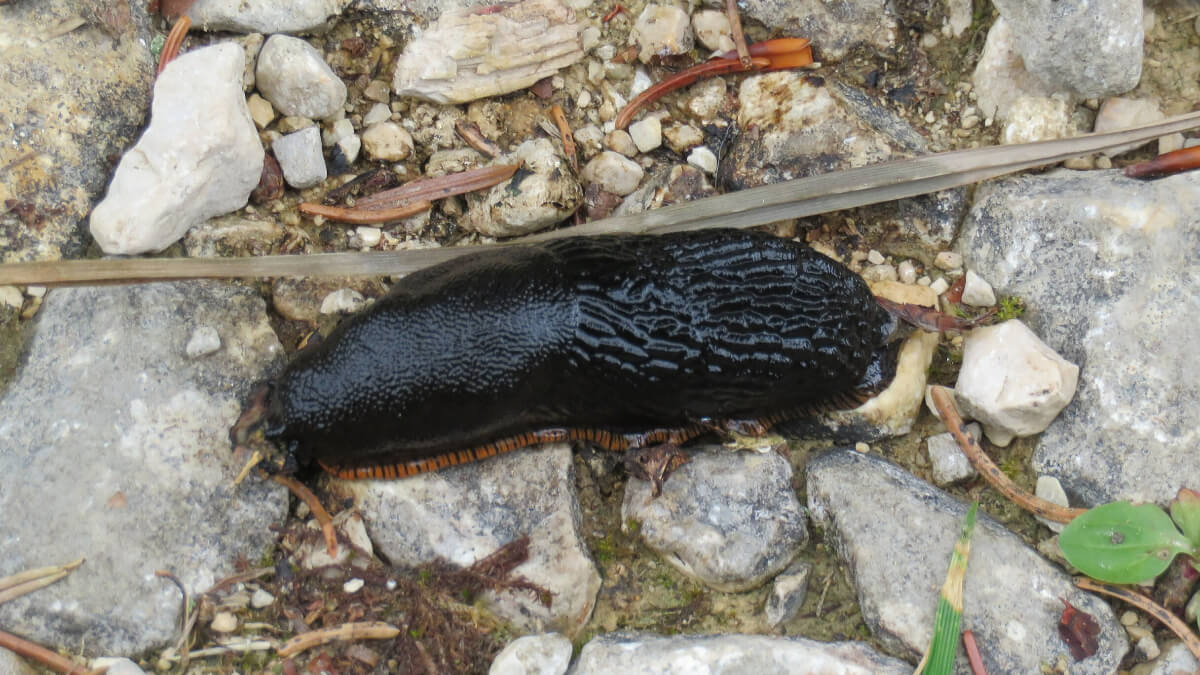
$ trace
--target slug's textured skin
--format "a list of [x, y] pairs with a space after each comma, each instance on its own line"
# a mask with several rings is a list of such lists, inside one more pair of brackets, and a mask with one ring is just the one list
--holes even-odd
[[857, 275], [808, 247], [768, 235], [729, 229], [662, 236], [617, 236], [564, 239], [533, 246], [485, 251], [411, 274], [371, 307], [343, 322], [324, 342], [298, 353], [272, 385], [266, 410], [266, 436], [284, 443], [302, 465], [315, 460], [335, 469], [386, 464], [420, 467], [399, 475], [432, 468], [427, 459], [448, 455], [452, 464], [495, 453], [470, 454], [469, 450], [510, 438], [519, 446], [561, 436], [530, 436], [530, 431], [573, 430], [572, 439], [613, 433], [627, 439], [654, 438], [652, 430], [692, 428], [702, 421], [769, 419], [852, 392], [876, 389], [888, 375], [886, 342], [896, 325]]

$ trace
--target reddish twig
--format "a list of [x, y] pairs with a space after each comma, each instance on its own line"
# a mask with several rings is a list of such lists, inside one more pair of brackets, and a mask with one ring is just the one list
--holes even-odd
[[178, 18], [174, 24], [165, 41], [160, 56], [160, 60], [157, 68], [156, 75], [161, 74], [167, 64], [177, 56], [183, 40], [184, 40], [191, 26], [191, 20], [188, 16], [184, 15]]
[[752, 66], [751, 55], [747, 46], [743, 30], [740, 19], [740, 14], [737, 5], [737, 0], [726, 0], [726, 11], [730, 25], [731, 31], [731, 36], [736, 48], [738, 59], [744, 69], [749, 70]]
[[502, 151], [498, 145], [484, 136], [482, 132], [476, 124], [464, 120], [460, 118], [455, 123], [455, 129], [459, 136], [472, 148], [491, 159], [500, 155]]
[[291, 478], [278, 474], [274, 474], [270, 478], [286, 487], [307, 505], [320, 525], [326, 542], [328, 555], [332, 558], [336, 558], [338, 551], [337, 539], [332, 520], [329, 514], [314, 494], [306, 486]]
[[1197, 659], [1200, 659], [1200, 638], [1178, 617], [1149, 598], [1141, 594], [1123, 587], [1108, 584], [1085, 577], [1076, 577], [1075, 582], [1076, 586], [1085, 590], [1099, 593], [1123, 600], [1149, 614], [1167, 627], [1179, 637]]
[[609, 12], [602, 17], [602, 23], [607, 23], [617, 16], [617, 15], [626, 11], [624, 7], [618, 2]]
[[278, 652], [280, 657], [286, 658], [320, 645], [336, 641], [353, 641], [369, 639], [390, 639], [400, 634], [400, 629], [385, 622], [365, 622], [349, 623], [329, 628], [316, 630], [296, 636], [279, 647]]
[[577, 174], [579, 170], [575, 145], [570, 127], [567, 119], [563, 110], [559, 105], [556, 104], [551, 107], [550, 112], [560, 134], [564, 153], [573, 171]]
[[94, 675], [100, 672], [88, 669], [46, 648], [6, 632], [0, 630], [0, 646], [28, 659], [32, 659], [57, 672], [68, 674], [85, 674]]
[[370, 224], [383, 223], [406, 218], [431, 208], [433, 203], [423, 200], [409, 202], [402, 206], [389, 209], [350, 208], [324, 205], [306, 202], [299, 204], [299, 211], [307, 215], [321, 216], [334, 221], [353, 224]]
[[1183, 171], [1200, 167], [1200, 145], [1164, 153], [1153, 159], [1126, 167], [1123, 171], [1124, 175], [1130, 177], [1146, 177]]
[[960, 448], [980, 474], [996, 489], [1011, 501], [1034, 514], [1056, 522], [1068, 523], [1086, 510], [1069, 508], [1039, 498], [1030, 494], [1011, 481], [982, 450], [976, 440], [966, 432], [965, 425], [954, 404], [946, 387], [934, 386], [931, 390], [931, 397], [944, 424], [954, 437]]
[[964, 646], [973, 675], [987, 675], [987, 671], [982, 659], [975, 637], [972, 631], [968, 629], [963, 631], [962, 635], [962, 639]]

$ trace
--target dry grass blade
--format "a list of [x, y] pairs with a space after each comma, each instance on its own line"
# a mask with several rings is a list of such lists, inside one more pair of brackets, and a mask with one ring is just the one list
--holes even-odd
[[52, 584], [64, 578], [72, 571], [82, 565], [85, 559], [81, 558], [73, 562], [62, 565], [44, 567], [23, 572], [0, 579], [0, 605], [11, 600]]
[[940, 386], [933, 386], [931, 392], [931, 397], [942, 420], [974, 467], [993, 487], [1017, 505], [1035, 514], [1056, 522], [1068, 523], [1086, 510], [1063, 507], [1030, 494], [1015, 484], [1003, 472], [983, 451], [976, 440], [966, 432], [965, 425], [952, 400], [948, 389]]
[[277, 649], [279, 656], [286, 658], [320, 645], [336, 641], [354, 641], [370, 639], [389, 639], [397, 636], [401, 631], [394, 626], [383, 622], [364, 622], [350, 623], [325, 629], [317, 630], [299, 635], [289, 640]]
[[299, 205], [299, 211], [307, 215], [321, 216], [329, 220], [353, 224], [371, 224], [384, 223], [407, 218], [432, 208], [432, 202], [424, 200], [417, 200], [398, 207], [382, 209], [354, 208], [338, 207], [306, 202]]
[[356, 207], [362, 209], [378, 209], [389, 208], [417, 200], [425, 200], [430, 201], [494, 186], [512, 177], [521, 166], [517, 164], [482, 167], [437, 177], [416, 179], [398, 187], [360, 198], [356, 202]]
[[35, 661], [56, 672], [69, 674], [92, 675], [99, 673], [76, 663], [46, 648], [0, 630], [0, 647], [11, 651], [21, 656]]
[[1197, 660], [1200, 660], [1200, 638], [1181, 619], [1146, 596], [1126, 588], [1105, 583], [1086, 577], [1076, 577], [1075, 582], [1076, 586], [1084, 590], [1099, 593], [1120, 599], [1144, 611], [1166, 626], [1180, 638]]
[[[606, 219], [505, 242], [509, 245], [573, 236], [620, 233], [658, 233], [719, 227], [748, 227], [905, 198], [964, 185], [1125, 144], [1200, 127], [1200, 113], [1192, 113], [1137, 128], [1036, 143], [955, 151], [830, 173], [674, 205], [629, 216]], [[39, 284], [122, 283], [171, 279], [292, 276], [403, 275], [483, 248], [479, 246], [385, 252], [324, 254], [304, 256], [272, 256], [230, 259], [136, 259], [0, 264], [0, 284]]]

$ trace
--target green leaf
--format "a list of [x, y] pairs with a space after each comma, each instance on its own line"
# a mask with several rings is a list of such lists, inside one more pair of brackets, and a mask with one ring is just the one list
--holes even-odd
[[1181, 488], [1176, 497], [1170, 504], [1170, 513], [1175, 522], [1196, 548], [1200, 551], [1200, 492], [1185, 488]]
[[1160, 508], [1151, 504], [1134, 505], [1128, 502], [1114, 502], [1093, 508], [1074, 519], [1060, 534], [1059, 542], [1066, 558], [1074, 566], [1092, 578], [1105, 582], [1118, 584], [1137, 583], [1152, 579], [1165, 570], [1177, 553], [1193, 553], [1193, 546], [1175, 527], [1170, 517]]

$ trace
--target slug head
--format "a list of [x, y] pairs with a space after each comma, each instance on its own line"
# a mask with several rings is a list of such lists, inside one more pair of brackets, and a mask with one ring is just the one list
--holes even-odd
[[295, 442], [287, 443], [283, 449], [269, 440], [266, 427], [271, 418], [270, 411], [274, 387], [269, 382], [262, 382], [253, 389], [241, 414], [230, 430], [230, 440], [236, 458], [245, 458], [246, 462], [232, 484], [237, 485], [254, 469], [263, 477], [278, 474], [290, 475], [296, 473], [298, 466], [295, 457]]

